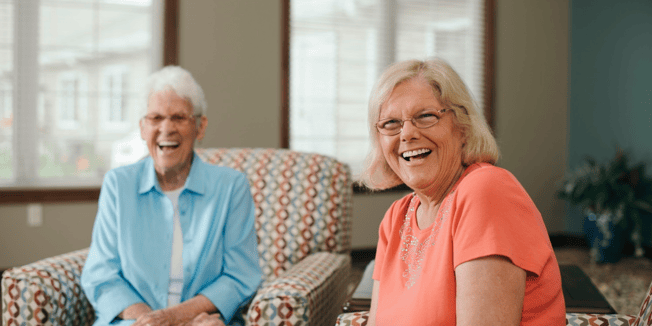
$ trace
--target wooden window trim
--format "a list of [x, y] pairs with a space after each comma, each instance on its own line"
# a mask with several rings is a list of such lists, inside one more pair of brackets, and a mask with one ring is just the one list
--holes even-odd
[[[8, 188], [0, 188], [0, 204], [23, 204], [35, 202], [42, 203], [86, 202], [97, 202], [100, 191], [100, 187], [74, 188], [31, 188], [27, 189], [10, 187]], [[163, 55], [163, 65], [178, 65], [178, 26], [179, 0], [164, 0]]]
[[163, 66], [172, 65], [178, 65], [178, 34], [179, 28], [178, 24], [179, 8], [179, 0], [164, 0], [164, 23], [163, 62]]
[[281, 148], [289, 149], [289, 104], [290, 82], [289, 78], [290, 44], [290, 0], [282, 0], [281, 25], [281, 36], [282, 40], [281, 49], [281, 71], [282, 75], [281, 80]]
[[0, 204], [24, 204], [37, 202], [40, 203], [51, 203], [74, 202], [96, 202], [99, 197], [100, 189], [96, 187], [92, 188], [68, 188], [52, 189], [48, 188], [38, 189], [4, 189], [0, 190]]
[[495, 112], [494, 108], [495, 80], [495, 25], [496, 7], [495, 0], [485, 0], [484, 13], [485, 30], [484, 41], [485, 52], [484, 69], [484, 88], [483, 93], [485, 106], [484, 111], [485, 118], [495, 137]]
[[[485, 0], [484, 13], [485, 32], [484, 39], [485, 54], [484, 63], [484, 82], [483, 97], [485, 106], [484, 111], [485, 118], [491, 130], [495, 133], [495, 113], [494, 108], [495, 76], [495, 17], [496, 9], [495, 0]], [[290, 35], [290, 0], [282, 0], [282, 57], [281, 104], [281, 148], [289, 148], [289, 59], [290, 53], [289, 49]], [[363, 185], [355, 183], [353, 189], [355, 193], [373, 193]], [[381, 192], [394, 191], [408, 191], [411, 189], [405, 185], [398, 186]]]

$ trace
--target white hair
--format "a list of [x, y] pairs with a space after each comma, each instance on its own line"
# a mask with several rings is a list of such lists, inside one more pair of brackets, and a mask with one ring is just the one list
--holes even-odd
[[[193, 108], [195, 115], [200, 115], [205, 116], [207, 105], [203, 90], [188, 71], [178, 66], [167, 66], [154, 73], [148, 78], [146, 92], [146, 99], [148, 104], [151, 95], [157, 92], [167, 90], [172, 90], [180, 97], [184, 98], [190, 102]], [[148, 108], [146, 104], [145, 109]]]

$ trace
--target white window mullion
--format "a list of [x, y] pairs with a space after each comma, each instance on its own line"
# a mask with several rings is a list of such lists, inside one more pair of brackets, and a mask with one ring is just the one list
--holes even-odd
[[[485, 24], [484, 9], [485, 1], [477, 1], [472, 3], [471, 10], [471, 16], [478, 18], [473, 20], [474, 24], [471, 35], [473, 41], [468, 43], [467, 45], [471, 58], [470, 65], [472, 73], [470, 75], [472, 79], [469, 86], [474, 92], [475, 99], [478, 106], [479, 112], [481, 117], [485, 118], [484, 111], [485, 106], [484, 99], [484, 88], [482, 87], [484, 83], [484, 58], [486, 54], [484, 44], [484, 28]], [[482, 46], [477, 50], [473, 48], [472, 44], [482, 44]]]
[[378, 28], [380, 32], [378, 34], [379, 40], [377, 44], [378, 47], [377, 52], [382, 55], [378, 56], [377, 76], [381, 76], [385, 69], [396, 61], [397, 30], [398, 8], [397, 0], [380, 0], [380, 13], [378, 23]]
[[151, 10], [152, 17], [151, 22], [151, 26], [152, 34], [150, 52], [150, 71], [156, 71], [162, 68], [164, 64], [163, 52], [164, 46], [164, 24], [165, 20], [164, 1], [158, 0], [156, 1], [152, 1]]
[[20, 0], [20, 4], [14, 6], [15, 10], [14, 49], [14, 86], [14, 93], [13, 110], [14, 114], [13, 145], [14, 153], [13, 157], [16, 185], [30, 185], [37, 176], [39, 162], [37, 152], [38, 129], [37, 124], [37, 105], [39, 85], [38, 73], [39, 69], [38, 57], [39, 37], [39, 10], [40, 0]]

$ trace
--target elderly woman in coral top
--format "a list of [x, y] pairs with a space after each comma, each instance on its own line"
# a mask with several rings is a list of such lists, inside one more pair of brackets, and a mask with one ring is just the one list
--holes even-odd
[[374, 280], [369, 325], [565, 325], [565, 307], [558, 264], [540, 213], [524, 189], [511, 173], [494, 165], [499, 155], [497, 145], [486, 124], [478, 113], [470, 93], [456, 72], [442, 60], [399, 62], [388, 68], [381, 77], [372, 94], [369, 107], [369, 116], [372, 145], [361, 180], [371, 189], [387, 189], [404, 183], [415, 192], [395, 201], [387, 212], [380, 226], [374, 273]]

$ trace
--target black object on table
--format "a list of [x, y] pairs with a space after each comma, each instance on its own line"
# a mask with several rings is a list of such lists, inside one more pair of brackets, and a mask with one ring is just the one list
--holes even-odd
[[584, 313], [607, 314], [616, 314], [615, 310], [609, 303], [602, 294], [595, 286], [587, 275], [576, 265], [560, 265], [560, 269], [562, 282], [562, 288], [566, 306], [566, 313]]

